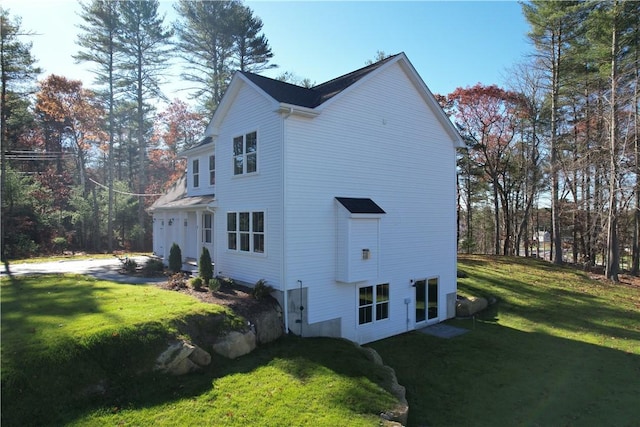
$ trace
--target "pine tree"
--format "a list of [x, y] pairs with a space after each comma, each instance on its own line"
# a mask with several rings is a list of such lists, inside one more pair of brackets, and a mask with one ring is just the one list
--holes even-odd
[[109, 0], [94, 0], [89, 3], [80, 3], [82, 11], [80, 15], [84, 21], [79, 27], [82, 32], [78, 37], [77, 42], [81, 50], [73, 57], [79, 62], [93, 62], [96, 66], [93, 72], [96, 76], [96, 81], [103, 89], [100, 94], [108, 110], [107, 120], [108, 124], [108, 136], [109, 140], [108, 149], [107, 178], [109, 190], [109, 196], [107, 220], [107, 243], [109, 252], [113, 250], [113, 165], [115, 133], [115, 120], [114, 113], [116, 106], [116, 93], [118, 77], [116, 71], [118, 64], [118, 50], [117, 39], [119, 24], [117, 8], [117, 3]]
[[[147, 142], [151, 128], [150, 114], [153, 110], [150, 103], [153, 99], [164, 98], [159, 86], [161, 78], [169, 63], [169, 42], [172, 32], [164, 28], [163, 17], [158, 16], [158, 0], [137, 1], [131, 0], [117, 2], [121, 25], [117, 35], [118, 47], [122, 54], [122, 69], [125, 73], [122, 77], [122, 84], [129, 89], [125, 92], [131, 95], [131, 100], [135, 102], [136, 108], [135, 123], [138, 157], [138, 194], [146, 193], [147, 182], [146, 165]], [[138, 198], [138, 223], [141, 230], [146, 230], [146, 220], [145, 203], [143, 195]], [[139, 248], [144, 248], [144, 233], [140, 233]]]
[[193, 98], [198, 99], [201, 106], [210, 113], [214, 111], [220, 101], [235, 70], [258, 71], [271, 67], [268, 63], [272, 56], [266, 37], [258, 33], [262, 26], [261, 21], [252, 15], [252, 11], [237, 0], [225, 1], [201, 1], [181, 0], [175, 7], [181, 19], [174, 24], [177, 37], [176, 45], [181, 59], [188, 65], [182, 76], [185, 80], [195, 83]]
[[[1, 87], [0, 102], [0, 138], [2, 145], [0, 152], [0, 193], [5, 195], [6, 160], [5, 153], [13, 144], [17, 138], [9, 132], [9, 123], [11, 112], [19, 109], [23, 111], [24, 101], [24, 96], [30, 92], [31, 84], [40, 72], [39, 68], [35, 65], [36, 61], [31, 54], [31, 44], [20, 40], [21, 36], [30, 35], [21, 29], [21, 20], [17, 18], [12, 20], [6, 10], [0, 7], [0, 83]], [[0, 233], [0, 257], [6, 262], [6, 255], [5, 234], [8, 230], [4, 198], [2, 196], [2, 229]]]

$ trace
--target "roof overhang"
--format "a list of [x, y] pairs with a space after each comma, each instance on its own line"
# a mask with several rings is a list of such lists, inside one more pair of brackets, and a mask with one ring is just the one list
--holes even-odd
[[190, 196], [171, 201], [159, 206], [153, 206], [148, 210], [153, 213], [156, 212], [168, 211], [191, 210], [215, 208], [216, 202], [215, 196]]
[[291, 115], [303, 117], [308, 118], [313, 118], [318, 116], [322, 112], [317, 109], [306, 107], [285, 103], [280, 103], [276, 111], [276, 112], [283, 115], [287, 117]]

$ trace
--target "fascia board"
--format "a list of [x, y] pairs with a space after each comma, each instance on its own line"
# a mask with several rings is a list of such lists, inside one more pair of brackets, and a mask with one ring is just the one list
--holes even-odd
[[306, 107], [296, 105], [287, 103], [279, 103], [278, 107], [275, 111], [280, 114], [287, 116], [291, 115], [303, 117], [308, 118], [313, 118], [318, 116], [322, 112], [317, 109]]

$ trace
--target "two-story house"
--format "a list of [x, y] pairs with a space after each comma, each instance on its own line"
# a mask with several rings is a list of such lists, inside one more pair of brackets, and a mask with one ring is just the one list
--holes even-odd
[[363, 344], [454, 317], [456, 288], [456, 148], [464, 146], [461, 138], [403, 52], [309, 89], [246, 72], [236, 72], [207, 129], [203, 142], [183, 153], [188, 163], [186, 178], [153, 205], [154, 251], [166, 261], [171, 243], [179, 243], [184, 257], [197, 259], [204, 245], [210, 250], [215, 267], [214, 272], [250, 284], [263, 279], [277, 291], [273, 294], [281, 303], [287, 330], [299, 335], [342, 337]]

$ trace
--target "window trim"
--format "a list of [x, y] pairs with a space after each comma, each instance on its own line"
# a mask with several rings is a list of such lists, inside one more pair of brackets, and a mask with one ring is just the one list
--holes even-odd
[[[387, 321], [390, 317], [390, 284], [388, 283], [368, 284], [357, 287], [357, 323], [358, 327], [375, 324], [379, 322]], [[363, 304], [361, 302], [361, 291], [368, 288], [371, 288], [371, 301]], [[386, 288], [386, 295], [381, 296], [386, 299], [380, 300], [380, 292]], [[363, 313], [368, 314], [369, 321], [362, 321]], [[386, 306], [385, 316], [378, 316]]]
[[[228, 211], [226, 217], [226, 227], [227, 241], [226, 250], [230, 252], [262, 256], [266, 256], [266, 210], [239, 210], [235, 211]], [[256, 228], [258, 219], [255, 216], [261, 214], [262, 218], [261, 231], [257, 231]], [[261, 248], [256, 251], [256, 242], [261, 240]], [[231, 221], [233, 217], [233, 227], [230, 227]], [[246, 214], [246, 220], [242, 219]]]
[[[232, 176], [235, 177], [245, 176], [257, 174], [259, 171], [259, 166], [258, 162], [259, 154], [258, 131], [257, 129], [232, 137]], [[247, 140], [250, 135], [255, 135], [255, 150], [251, 152], [247, 152]], [[249, 157], [255, 157], [255, 170], [248, 171]], [[236, 151], [236, 144], [240, 138], [242, 141], [241, 153]], [[240, 173], [237, 168], [237, 161], [240, 160], [242, 164], [242, 170]]]

